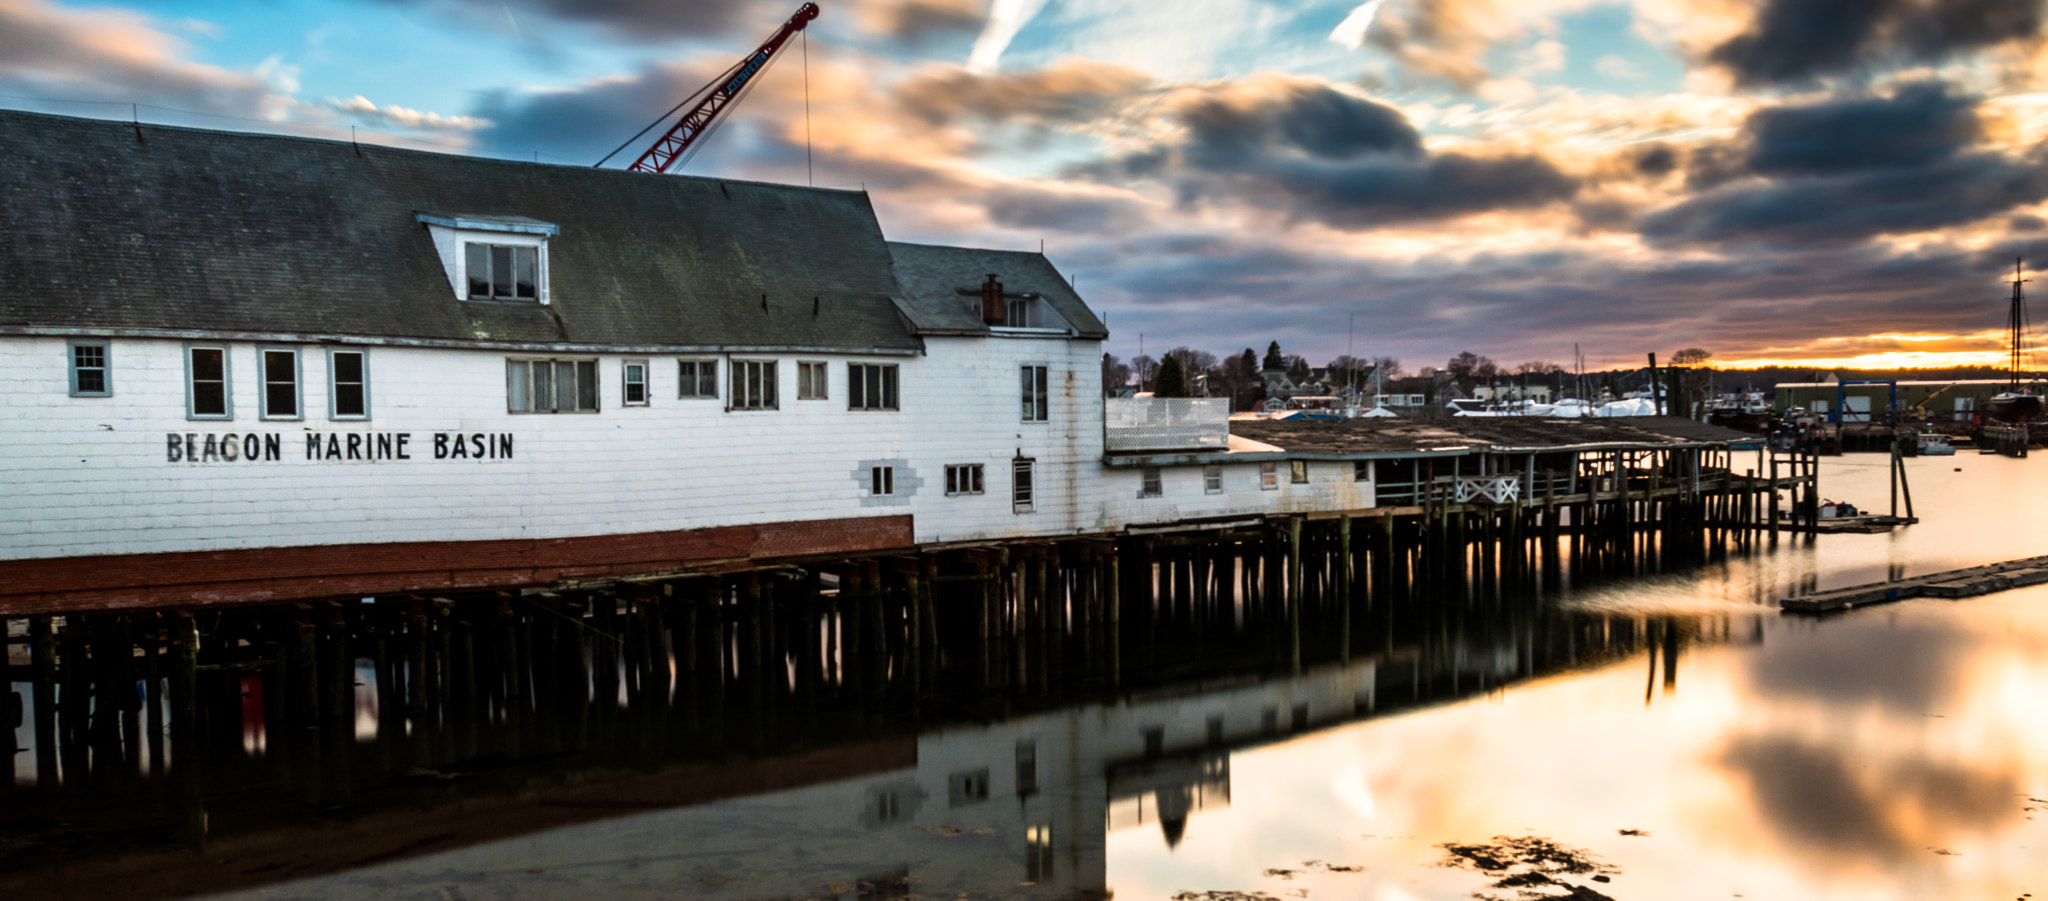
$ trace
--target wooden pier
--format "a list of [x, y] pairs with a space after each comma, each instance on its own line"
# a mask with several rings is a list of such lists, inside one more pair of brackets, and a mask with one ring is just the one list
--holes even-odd
[[1831, 590], [1814, 594], [1780, 599], [1779, 606], [1787, 613], [1822, 614], [1919, 597], [1954, 598], [1970, 597], [2048, 582], [2048, 555], [1983, 566]]

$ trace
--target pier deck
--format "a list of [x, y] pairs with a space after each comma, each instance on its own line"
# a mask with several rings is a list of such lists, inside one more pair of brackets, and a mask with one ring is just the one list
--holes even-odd
[[1779, 606], [1786, 613], [1832, 613], [1865, 606], [1919, 597], [1956, 598], [1969, 597], [2048, 582], [2048, 555], [1897, 580], [1836, 589], [1810, 595], [1780, 599]]

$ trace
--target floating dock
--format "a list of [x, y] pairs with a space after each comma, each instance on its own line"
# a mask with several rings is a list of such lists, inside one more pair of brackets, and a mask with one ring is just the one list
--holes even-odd
[[1832, 613], [1860, 607], [1919, 597], [1952, 598], [1970, 597], [2048, 582], [2048, 555], [1891, 581], [1848, 587], [1809, 595], [1780, 599], [1779, 606], [1786, 613]]

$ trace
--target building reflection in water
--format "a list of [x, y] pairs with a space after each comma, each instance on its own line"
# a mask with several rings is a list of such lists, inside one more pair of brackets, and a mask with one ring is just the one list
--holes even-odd
[[1052, 554], [1029, 567], [978, 567], [906, 584], [857, 565], [834, 579], [806, 570], [619, 586], [602, 590], [198, 613], [130, 613], [10, 622], [14, 778], [0, 787], [6, 849], [0, 895], [170, 897], [292, 884], [299, 895], [375, 894], [438, 885], [524, 885], [540, 895], [688, 893], [716, 897], [929, 895], [938, 891], [1080, 897], [1104, 895], [1106, 833], [1152, 823], [1169, 846], [1204, 812], [1231, 804], [1230, 752], [1369, 716], [1481, 694], [1518, 679], [1658, 648], [1668, 689], [1683, 641], [1726, 640], [1727, 622], [1561, 613], [1544, 601], [1559, 581], [1542, 571], [1424, 584], [1396, 568], [1371, 568], [1348, 581], [1334, 556], [1309, 555], [1292, 590], [1270, 545], [1244, 541], [1126, 556], [1120, 571], [1098, 557]]

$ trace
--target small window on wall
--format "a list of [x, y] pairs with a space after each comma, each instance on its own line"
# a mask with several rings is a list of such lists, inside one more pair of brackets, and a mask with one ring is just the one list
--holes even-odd
[[598, 365], [596, 360], [537, 360], [516, 359], [507, 361], [508, 411], [516, 413], [598, 413]]
[[367, 352], [362, 350], [328, 349], [330, 419], [364, 419], [369, 417], [369, 403], [367, 369]]
[[1308, 473], [1308, 465], [1306, 461], [1295, 460], [1290, 462], [1290, 481], [1294, 484], [1305, 484], [1309, 482]]
[[1056, 858], [1051, 823], [1027, 827], [1025, 836], [1027, 844], [1025, 882], [1030, 883], [1046, 882], [1053, 878]]
[[260, 417], [264, 419], [300, 420], [299, 359], [295, 349], [263, 348], [258, 350], [259, 371], [262, 382]]
[[780, 408], [777, 385], [777, 360], [734, 360], [732, 364], [732, 393], [728, 408], [735, 410], [774, 410]]
[[827, 399], [827, 363], [818, 361], [799, 361], [797, 365], [798, 383], [797, 395], [799, 400], [818, 400]]
[[473, 300], [509, 300], [530, 301], [539, 299], [540, 274], [540, 249], [535, 246], [492, 244], [471, 242], [466, 244], [466, 273], [469, 298]]
[[1021, 369], [1022, 422], [1045, 422], [1049, 420], [1048, 377], [1047, 367], [1042, 365], [1025, 365]]
[[1013, 462], [1013, 512], [1020, 514], [1031, 513], [1034, 509], [1034, 460], [1030, 458], [1015, 458]]
[[1223, 494], [1222, 473], [1221, 465], [1212, 464], [1204, 467], [1204, 488], [1206, 494]]
[[102, 341], [73, 341], [68, 344], [70, 397], [100, 397], [111, 396], [110, 362], [110, 343]]
[[188, 419], [232, 419], [229, 364], [226, 346], [191, 345], [186, 348]]
[[980, 495], [984, 493], [983, 482], [984, 468], [982, 464], [962, 464], [946, 466], [946, 492], [947, 496]]
[[893, 495], [893, 466], [873, 466], [871, 470], [871, 496], [886, 496]]
[[679, 365], [679, 376], [680, 382], [679, 397], [715, 399], [718, 395], [717, 386], [717, 360], [680, 360]]
[[622, 404], [628, 406], [643, 406], [649, 404], [649, 396], [647, 380], [647, 365], [645, 361], [623, 361], [622, 370]]
[[1142, 467], [1141, 472], [1141, 484], [1138, 497], [1143, 498], [1155, 498], [1163, 496], [1163, 481], [1160, 467]]
[[898, 366], [894, 364], [869, 364], [849, 363], [848, 409], [859, 411], [882, 411], [899, 409], [898, 390]]
[[1260, 464], [1260, 485], [1262, 490], [1277, 490], [1278, 484], [1277, 463], [1268, 462]]
[[1370, 461], [1354, 461], [1354, 481], [1369, 481], [1372, 479], [1373, 465]]

